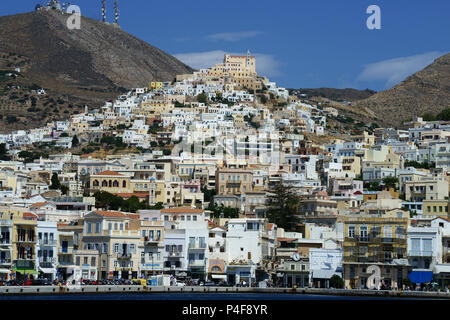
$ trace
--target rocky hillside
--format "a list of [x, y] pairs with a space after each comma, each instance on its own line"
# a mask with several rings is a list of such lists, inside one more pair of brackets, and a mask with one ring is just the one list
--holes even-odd
[[360, 90], [349, 88], [344, 89], [326, 88], [320, 88], [310, 89], [304, 88], [302, 89], [289, 89], [290, 93], [299, 96], [304, 95], [308, 98], [316, 98], [314, 97], [324, 98], [338, 102], [345, 102], [343, 101], [351, 102], [360, 100], [365, 99], [371, 96], [377, 92], [369, 89], [364, 90]]
[[[127, 33], [114, 24], [107, 24], [82, 16], [81, 30], [69, 30], [66, 26], [68, 15], [54, 10], [47, 11], [43, 10], [24, 14], [0, 17], [0, 131], [43, 125], [47, 121], [66, 118], [70, 114], [80, 112], [86, 104], [93, 107], [100, 105], [106, 100], [113, 99], [127, 89], [145, 86], [151, 81], [172, 81], [177, 74], [190, 73], [192, 69], [170, 55]], [[41, 87], [46, 89], [46, 95], [36, 95], [32, 90]], [[15, 71], [16, 67], [20, 67], [20, 71]]]
[[358, 107], [367, 108], [377, 114], [381, 124], [398, 127], [415, 116], [421, 116], [427, 113], [435, 115], [445, 108], [450, 107], [450, 54], [447, 54], [435, 60], [435, 61], [424, 69], [412, 75], [396, 86], [388, 90], [377, 93], [367, 99], [357, 102]]

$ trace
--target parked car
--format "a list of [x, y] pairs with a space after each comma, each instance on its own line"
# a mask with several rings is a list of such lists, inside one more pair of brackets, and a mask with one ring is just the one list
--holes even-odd
[[207, 281], [202, 285], [205, 286], [216, 286], [215, 282], [213, 281]]
[[31, 285], [34, 286], [46, 286], [51, 285], [51, 281], [45, 278], [40, 278], [42, 279], [35, 279], [31, 280]]
[[176, 286], [183, 287], [187, 285], [183, 282], [179, 281], [177, 281]]
[[231, 284], [228, 283], [224, 281], [221, 282], [217, 285], [220, 287], [231, 287]]

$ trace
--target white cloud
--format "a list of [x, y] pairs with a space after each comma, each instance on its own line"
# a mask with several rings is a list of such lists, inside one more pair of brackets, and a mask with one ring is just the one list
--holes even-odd
[[[175, 57], [180, 60], [184, 63], [195, 69], [209, 68], [219, 63], [223, 62], [223, 59], [226, 52], [222, 50], [214, 50], [214, 51], [187, 53], [174, 54]], [[275, 59], [272, 55], [266, 54], [256, 53], [252, 54], [256, 59], [256, 69], [258, 74], [269, 77], [277, 77], [283, 74], [279, 71], [280, 62]], [[245, 55], [245, 53], [228, 53], [234, 55]]]
[[405, 57], [395, 58], [365, 65], [363, 70], [357, 78], [358, 81], [384, 81], [386, 87], [391, 87], [399, 83], [409, 76], [421, 70], [433, 62], [437, 58], [444, 54], [440, 52], [434, 51], [422, 54]]
[[254, 37], [263, 33], [259, 31], [244, 31], [242, 32], [236, 32], [218, 33], [209, 35], [205, 37], [205, 39], [213, 41], [227, 41], [234, 42], [253, 37]]

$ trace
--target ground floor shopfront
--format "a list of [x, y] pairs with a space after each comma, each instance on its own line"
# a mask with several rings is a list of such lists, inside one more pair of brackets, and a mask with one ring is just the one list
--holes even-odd
[[297, 288], [308, 287], [309, 283], [309, 272], [307, 271], [278, 271], [276, 275], [277, 279], [276, 283], [281, 286], [286, 287], [294, 288], [295, 287]]
[[256, 277], [255, 273], [256, 269], [255, 265], [228, 265], [226, 268], [227, 282], [231, 285], [240, 285], [250, 287], [256, 283]]
[[396, 264], [378, 263], [347, 263], [343, 262], [344, 270], [344, 278], [345, 288], [352, 289], [367, 289], [370, 284], [368, 283], [369, 277], [376, 271], [372, 271], [368, 268], [372, 266], [378, 266], [380, 273], [375, 275], [379, 276], [379, 287], [387, 289], [403, 288], [403, 283], [408, 277], [409, 266], [405, 264], [400, 265]]

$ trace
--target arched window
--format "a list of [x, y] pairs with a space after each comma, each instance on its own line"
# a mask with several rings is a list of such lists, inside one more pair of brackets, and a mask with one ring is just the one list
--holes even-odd
[[96, 187], [100, 186], [99, 185], [99, 181], [98, 180], [94, 180], [93, 182], [93, 186]]
[[212, 272], [222, 272], [221, 268], [217, 266], [213, 266], [211, 269]]
[[116, 180], [114, 180], [113, 185], [113, 187], [119, 187], [119, 182]]
[[126, 188], [127, 184], [126, 185], [126, 181], [123, 181], [122, 186], [124, 188]]
[[108, 181], [104, 180], [102, 182], [102, 187], [107, 187], [107, 182]]

